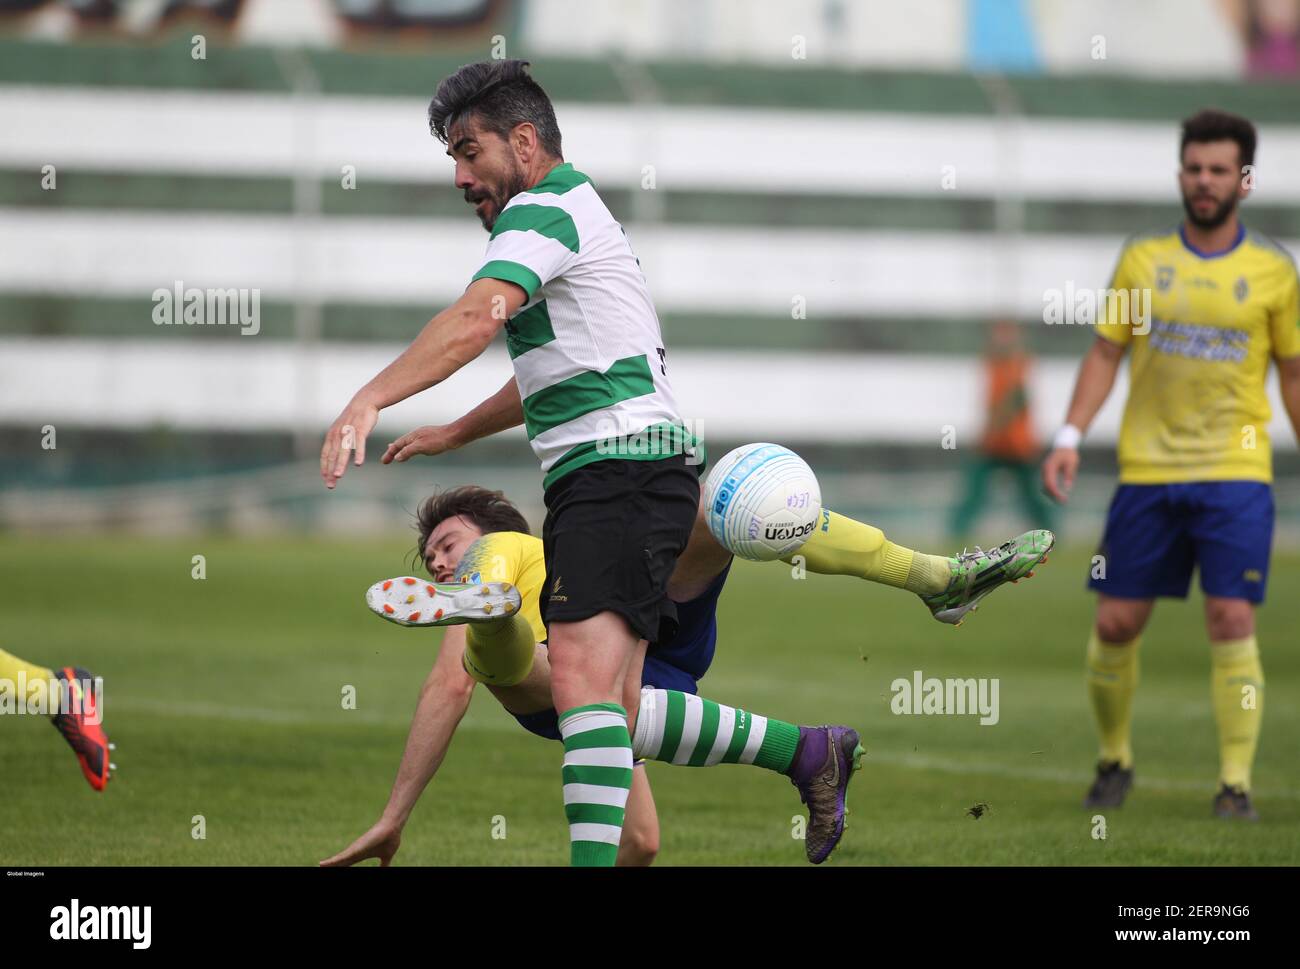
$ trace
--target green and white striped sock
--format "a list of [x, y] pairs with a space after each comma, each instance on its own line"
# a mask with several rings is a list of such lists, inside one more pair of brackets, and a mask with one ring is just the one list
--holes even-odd
[[710, 766], [721, 763], [751, 764], [785, 774], [790, 767], [799, 739], [799, 727], [678, 691], [644, 688], [642, 692], [632, 751], [636, 757], [688, 766]]
[[562, 772], [565, 809], [570, 828], [572, 865], [576, 867], [614, 866], [617, 854], [633, 772], [631, 744], [624, 707], [613, 703], [599, 703], [570, 709], [559, 715], [559, 729], [565, 750]]

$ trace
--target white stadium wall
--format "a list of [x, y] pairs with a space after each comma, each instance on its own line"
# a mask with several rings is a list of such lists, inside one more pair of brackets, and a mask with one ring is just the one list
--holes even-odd
[[[557, 104], [567, 156], [602, 185], [640, 186], [645, 165], [653, 165], [656, 184], [661, 188], [973, 197], [999, 193], [1033, 199], [1175, 201], [1178, 123], [1036, 118], [999, 125], [990, 116], [923, 115], [725, 107]], [[0, 86], [0, 126], [22, 136], [0, 140], [0, 165], [82, 165], [111, 171], [338, 176], [342, 165], [355, 165], [358, 178], [450, 184], [451, 164], [427, 130], [425, 99], [331, 96], [298, 100], [288, 95]], [[1300, 203], [1300, 120], [1294, 126], [1262, 125], [1256, 198], [1263, 202]], [[952, 166], [951, 188], [943, 188], [946, 166]]]
[[[1002, 135], [986, 118], [691, 108], [651, 111], [630, 118], [626, 108], [559, 105], [570, 157], [607, 187], [635, 188], [652, 158], [658, 188], [974, 197], [1174, 203], [1174, 129], [1162, 123], [1024, 120]], [[141, 294], [180, 280], [197, 287], [261, 287], [264, 298], [427, 304], [431, 310], [461, 292], [484, 242], [481, 230], [468, 219], [344, 218], [161, 211], [27, 208], [0, 211], [0, 290], [91, 295]], [[794, 295], [805, 298], [809, 313], [1016, 315], [1038, 317], [1046, 289], [1105, 285], [1123, 236], [837, 229], [630, 223], [628, 229], [661, 310], [789, 312]], [[0, 167], [84, 166], [145, 176], [152, 172], [332, 176], [351, 164], [362, 188], [368, 178], [440, 184], [451, 181], [448, 161], [424, 129], [422, 103], [403, 99], [323, 98], [305, 107], [281, 96], [0, 88], [0, 129], [23, 133], [0, 143]], [[1275, 205], [1300, 203], [1300, 127], [1263, 126], [1255, 201]]]

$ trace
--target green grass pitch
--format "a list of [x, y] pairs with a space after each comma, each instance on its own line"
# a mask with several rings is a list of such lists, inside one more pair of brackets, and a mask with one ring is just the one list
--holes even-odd
[[[0, 540], [1, 647], [36, 662], [85, 665], [108, 679], [105, 723], [117, 745], [118, 774], [104, 795], [92, 793], [59, 735], [35, 717], [0, 717], [0, 860], [6, 865], [310, 865], [344, 847], [377, 817], [387, 797], [417, 692], [433, 658], [438, 633], [385, 625], [366, 612], [361, 593], [375, 579], [404, 572], [407, 537], [371, 541], [77, 538]], [[1300, 665], [1289, 598], [1300, 585], [1300, 556], [1275, 556], [1270, 601], [1260, 612], [1260, 640], [1268, 682], [1255, 792], [1261, 824], [1230, 824], [1210, 817], [1217, 758], [1200, 598], [1160, 605], [1146, 638], [1135, 714], [1136, 784], [1124, 809], [1107, 812], [1107, 838], [1094, 839], [1091, 814], [1080, 807], [1096, 746], [1080, 669], [1093, 602], [1082, 586], [1088, 555], [1082, 548], [1058, 551], [1031, 581], [998, 591], [961, 630], [939, 625], [910, 594], [845, 578], [793, 578], [788, 566], [739, 563], [721, 600], [719, 657], [701, 689], [705, 696], [787, 720], [854, 724], [869, 751], [851, 789], [849, 829], [831, 865], [1168, 865], [1300, 863]], [[567, 840], [559, 789], [559, 747], [525, 733], [481, 690], [443, 767], [410, 820], [395, 865], [566, 864]], [[805, 864], [791, 821], [803, 809], [787, 779], [740, 765], [695, 770], [653, 763], [648, 767], [662, 818], [661, 864]], [[1001, 722], [982, 727], [975, 716], [897, 716], [890, 711], [890, 682], [917, 669], [936, 677], [998, 677]], [[190, 578], [194, 554], [206, 556], [207, 579]], [[356, 687], [357, 709], [343, 710], [342, 690]], [[205, 818], [206, 839], [190, 836], [195, 815]], [[977, 820], [966, 812], [980, 802], [990, 810]], [[504, 818], [505, 839], [492, 837], [497, 817]]]

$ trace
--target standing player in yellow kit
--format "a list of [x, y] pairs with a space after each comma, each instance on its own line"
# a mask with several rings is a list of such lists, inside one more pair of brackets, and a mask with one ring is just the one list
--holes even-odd
[[[1117, 300], [1080, 368], [1067, 418], [1043, 467], [1044, 486], [1055, 499], [1065, 502], [1079, 466], [1078, 442], [1109, 394], [1122, 356], [1130, 350], [1130, 388], [1119, 439], [1120, 482], [1111, 504], [1100, 550], [1105, 573], [1097, 569], [1089, 585], [1099, 593], [1096, 620], [1086, 655], [1089, 691], [1101, 741], [1097, 776], [1084, 802], [1087, 807], [1119, 806], [1134, 778], [1130, 726], [1140, 639], [1157, 597], [1186, 598], [1194, 566], [1199, 567], [1211, 647], [1212, 696], [1220, 747], [1220, 786], [1213, 805], [1218, 817], [1258, 819], [1250, 798], [1251, 772], [1261, 721], [1264, 682], [1256, 639], [1254, 607], [1264, 599], [1274, 520], [1266, 376], [1271, 359], [1278, 364], [1283, 402], [1292, 425], [1300, 435], [1300, 299], [1294, 260], [1281, 246], [1243, 226], [1236, 210], [1251, 188], [1257, 134], [1248, 119], [1207, 109], [1183, 122], [1179, 182], [1186, 218], [1176, 230], [1131, 238], [1122, 251], [1110, 289], [1138, 294], [1138, 298]], [[1136, 312], [1150, 293], [1149, 314]]]

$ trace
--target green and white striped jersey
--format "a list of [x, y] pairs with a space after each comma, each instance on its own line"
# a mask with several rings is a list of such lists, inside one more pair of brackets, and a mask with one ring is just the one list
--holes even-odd
[[[507, 343], [521, 396], [527, 435], [545, 473], [544, 487], [575, 468], [605, 458], [655, 459], [682, 452], [682, 424], [666, 372], [660, 325], [640, 266], [621, 228], [584, 175], [565, 162], [552, 169], [538, 185], [511, 198], [495, 222], [483, 264], [473, 278], [497, 278], [517, 284], [529, 295], [526, 304], [506, 323]], [[631, 435], [639, 435], [638, 445], [625, 445]]]

